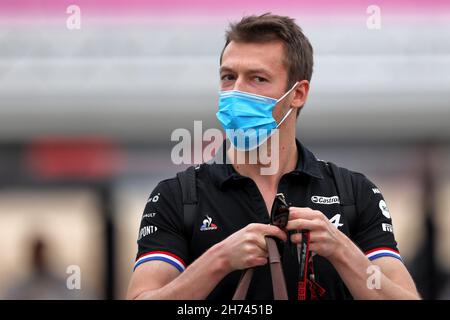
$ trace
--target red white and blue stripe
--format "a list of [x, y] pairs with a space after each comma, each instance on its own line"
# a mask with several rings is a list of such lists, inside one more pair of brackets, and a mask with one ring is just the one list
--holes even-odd
[[182, 259], [176, 255], [169, 252], [163, 251], [154, 251], [143, 254], [135, 262], [133, 270], [134, 270], [141, 264], [150, 261], [164, 261], [172, 265], [176, 268], [181, 272], [182, 272], [186, 269], [186, 265]]
[[391, 248], [385, 247], [379, 247], [381, 248], [376, 248], [369, 251], [365, 252], [366, 257], [371, 261], [381, 257], [393, 257], [398, 259], [402, 261], [402, 259], [399, 252]]

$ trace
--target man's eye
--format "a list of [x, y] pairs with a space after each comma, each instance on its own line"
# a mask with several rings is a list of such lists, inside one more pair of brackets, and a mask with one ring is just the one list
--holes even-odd
[[221, 78], [222, 81], [229, 81], [234, 79], [234, 76], [230, 74], [224, 74], [226, 75], [222, 75]]
[[262, 77], [257, 76], [254, 78], [256, 82], [265, 82], [268, 80]]

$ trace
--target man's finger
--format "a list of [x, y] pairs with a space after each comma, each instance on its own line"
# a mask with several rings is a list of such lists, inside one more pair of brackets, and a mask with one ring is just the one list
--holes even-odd
[[299, 233], [295, 233], [290, 236], [290, 238], [291, 242], [296, 243], [296, 244], [301, 243], [302, 239], [302, 235], [299, 231]]
[[267, 236], [273, 236], [278, 238], [283, 241], [287, 241], [287, 236], [285, 232], [281, 229], [278, 227], [271, 225], [265, 225], [266, 228], [263, 231], [264, 235]]
[[289, 210], [289, 220], [294, 220], [299, 218], [311, 220], [316, 218], [320, 216], [320, 212], [306, 207], [290, 207]]
[[313, 230], [318, 228], [318, 225], [316, 221], [304, 219], [298, 219], [294, 220], [290, 220], [287, 225], [286, 228], [288, 230]]

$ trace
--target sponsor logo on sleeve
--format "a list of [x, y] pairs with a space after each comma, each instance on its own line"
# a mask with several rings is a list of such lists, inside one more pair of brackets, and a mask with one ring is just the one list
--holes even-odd
[[160, 193], [159, 193], [155, 195], [154, 196], [149, 198], [147, 202], [148, 203], [152, 202], [153, 203], [157, 203], [159, 201]]
[[146, 226], [140, 229], [138, 240], [140, 240], [145, 237], [149, 235], [153, 234], [157, 231], [157, 227], [152, 225], [150, 226]]
[[153, 218], [156, 214], [156, 212], [151, 212], [153, 213], [147, 213], [143, 214], [142, 219], [149, 218]]
[[379, 205], [379, 209], [380, 207], [381, 212], [386, 218], [391, 219], [391, 216], [386, 203], [384, 200], [380, 200]]
[[376, 194], [381, 194], [380, 190], [377, 188], [372, 188], [373, 193]]
[[391, 224], [383, 223], [382, 222], [382, 227], [383, 231], [388, 232], [394, 233], [393, 232], [393, 228]]

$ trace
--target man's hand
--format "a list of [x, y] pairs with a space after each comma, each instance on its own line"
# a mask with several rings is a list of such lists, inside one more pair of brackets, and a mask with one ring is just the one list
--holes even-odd
[[[341, 242], [346, 236], [335, 227], [322, 212], [308, 208], [290, 207], [289, 221], [286, 227], [287, 230], [306, 230], [310, 231], [310, 250], [323, 257], [331, 259], [333, 255], [337, 253], [340, 246]], [[296, 244], [301, 243], [301, 234], [298, 233], [291, 235], [291, 241]]]
[[[371, 262], [353, 242], [333, 225], [322, 212], [308, 208], [291, 207], [289, 221], [286, 227], [289, 230], [310, 230], [310, 250], [328, 259], [334, 266], [355, 299], [416, 299], [420, 298], [411, 277], [402, 262], [392, 257], [384, 257]], [[381, 268], [380, 290], [373, 290], [367, 287], [368, 267], [375, 265]], [[298, 244], [301, 240], [301, 234], [295, 234], [291, 236], [291, 241]]]
[[[133, 274], [128, 291], [127, 298], [132, 299], [205, 299], [219, 282], [229, 273], [235, 270], [249, 268], [266, 264], [268, 255], [266, 245], [265, 236], [274, 236], [286, 242], [287, 238], [286, 233], [276, 226], [254, 223], [234, 233], [224, 240], [216, 244], [187, 267], [185, 271], [181, 273], [171, 265], [161, 261], [150, 261], [138, 266]], [[198, 281], [206, 277], [209, 281]]]
[[224, 257], [230, 272], [236, 270], [250, 268], [266, 264], [268, 260], [268, 255], [265, 236], [271, 236], [279, 238], [283, 241], [287, 241], [287, 236], [285, 232], [279, 228], [275, 226], [256, 223], [253, 223], [238, 231], [228, 237], [219, 244], [220, 249]]

